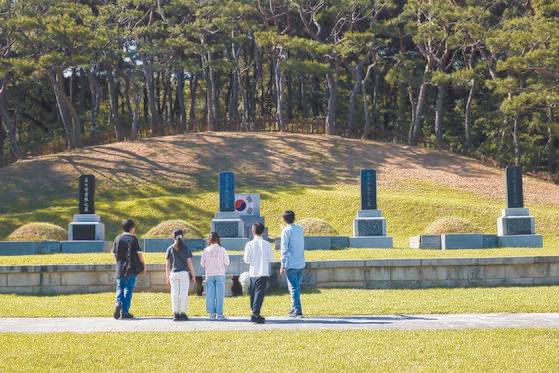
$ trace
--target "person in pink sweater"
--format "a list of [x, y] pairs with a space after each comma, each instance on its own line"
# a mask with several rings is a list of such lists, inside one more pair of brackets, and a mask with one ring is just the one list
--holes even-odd
[[225, 287], [225, 276], [226, 268], [230, 263], [228, 254], [225, 249], [221, 246], [219, 235], [215, 232], [211, 232], [208, 239], [209, 246], [205, 248], [201, 257], [201, 267], [205, 269], [206, 283], [206, 310], [210, 315], [210, 320], [224, 320], [225, 318], [223, 311]]

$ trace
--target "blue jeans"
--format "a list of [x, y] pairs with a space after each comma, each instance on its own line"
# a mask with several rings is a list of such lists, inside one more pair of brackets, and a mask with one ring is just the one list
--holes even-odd
[[216, 276], [206, 276], [206, 309], [208, 313], [212, 314], [223, 315], [224, 302], [225, 284], [225, 275], [218, 275]]
[[301, 285], [303, 273], [303, 269], [287, 269], [287, 281], [288, 287], [292, 300], [291, 311], [298, 315], [302, 315], [301, 294]]
[[136, 280], [136, 274], [126, 276], [122, 277], [118, 277], [116, 281], [116, 302], [121, 303], [122, 307], [122, 313], [125, 314], [129, 313], [133, 292]]

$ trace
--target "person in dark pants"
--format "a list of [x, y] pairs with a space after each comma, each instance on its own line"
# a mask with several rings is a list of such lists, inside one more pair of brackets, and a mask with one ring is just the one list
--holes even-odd
[[262, 238], [265, 228], [262, 223], [255, 223], [252, 228], [254, 239], [246, 244], [244, 255], [244, 262], [250, 265], [249, 271], [250, 281], [249, 289], [250, 297], [250, 306], [252, 311], [251, 322], [261, 324], [265, 323], [265, 318], [260, 315], [261, 309], [264, 299], [268, 278], [270, 274], [270, 264], [273, 260], [272, 244]]
[[133, 292], [135, 286], [137, 274], [133, 270], [130, 265], [128, 255], [129, 247], [139, 258], [144, 265], [144, 274], [145, 272], [145, 263], [138, 240], [134, 234], [135, 230], [135, 224], [133, 220], [127, 219], [122, 222], [123, 233], [115, 238], [112, 252], [116, 261], [116, 302], [113, 316], [116, 319], [132, 319], [133, 315], [129, 311], [131, 304]]

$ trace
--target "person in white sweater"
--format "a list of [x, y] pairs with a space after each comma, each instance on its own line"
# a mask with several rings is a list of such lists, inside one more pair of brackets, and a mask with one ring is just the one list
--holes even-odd
[[202, 255], [200, 265], [204, 268], [206, 277], [206, 308], [211, 320], [226, 320], [223, 312], [224, 304], [225, 280], [226, 267], [230, 264], [229, 257], [225, 249], [221, 245], [219, 235], [215, 232], [211, 232], [208, 239], [210, 245], [205, 249]]
[[272, 244], [262, 238], [265, 228], [262, 223], [255, 223], [252, 227], [254, 238], [246, 244], [244, 254], [244, 262], [250, 265], [249, 273], [250, 279], [249, 293], [250, 295], [250, 306], [252, 311], [251, 322], [261, 324], [265, 323], [265, 318], [260, 315], [261, 309], [264, 299], [268, 278], [270, 275], [270, 264], [273, 260]]

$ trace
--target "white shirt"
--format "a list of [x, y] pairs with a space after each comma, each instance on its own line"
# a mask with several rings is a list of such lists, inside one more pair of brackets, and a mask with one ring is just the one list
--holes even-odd
[[245, 247], [244, 256], [244, 262], [250, 265], [249, 274], [250, 277], [268, 277], [270, 274], [270, 264], [273, 260], [272, 244], [262, 238], [263, 237], [256, 236], [253, 240], [248, 242]]

